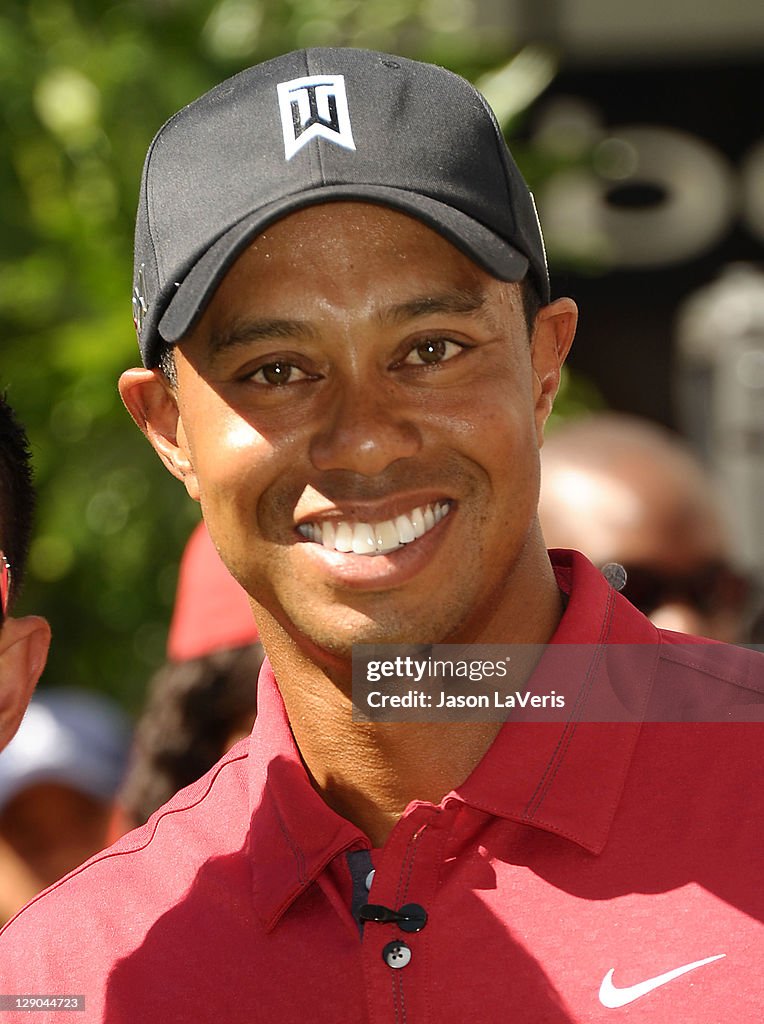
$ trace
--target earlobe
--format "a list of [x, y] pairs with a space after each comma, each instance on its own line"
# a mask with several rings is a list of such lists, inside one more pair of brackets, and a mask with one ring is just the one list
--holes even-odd
[[38, 616], [27, 616], [22, 618], [9, 618], [4, 622], [0, 636], [0, 749], [8, 743], [17, 730], [33, 692], [45, 666], [50, 642], [50, 628], [46, 620]]
[[577, 307], [571, 298], [561, 298], [542, 308], [537, 315], [531, 345], [531, 358], [535, 379], [534, 396], [537, 439], [539, 448], [543, 445], [544, 427], [551, 412], [559, 386], [561, 370], [574, 338], [577, 321]]
[[158, 370], [136, 368], [125, 371], [120, 378], [119, 388], [122, 399], [130, 415], [147, 438], [168, 470], [185, 485], [190, 496], [198, 501], [198, 490], [187, 440], [174, 391], [164, 375]]

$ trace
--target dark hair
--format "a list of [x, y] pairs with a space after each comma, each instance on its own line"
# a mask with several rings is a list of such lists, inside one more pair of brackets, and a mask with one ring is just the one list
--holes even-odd
[[174, 353], [174, 346], [169, 344], [163, 340], [159, 340], [157, 350], [157, 367], [162, 372], [172, 388], [177, 390], [177, 371]]
[[197, 780], [216, 763], [225, 751], [227, 742], [237, 729], [249, 729], [255, 718], [257, 679], [264, 655], [261, 644], [257, 642], [243, 647], [222, 650], [187, 661], [166, 663], [152, 678], [146, 704], [136, 728], [131, 762], [118, 800], [136, 824], [143, 824], [152, 813], [179, 790]]
[[11, 566], [11, 601], [18, 594], [25, 572], [32, 530], [35, 505], [35, 494], [32, 475], [30, 447], [26, 432], [17, 419], [4, 394], [0, 394], [0, 545]]
[[531, 275], [527, 275], [520, 283], [520, 289], [524, 315], [528, 331], [529, 337], [532, 337], [535, 323], [536, 317], [542, 305], [542, 303], [539, 291]]

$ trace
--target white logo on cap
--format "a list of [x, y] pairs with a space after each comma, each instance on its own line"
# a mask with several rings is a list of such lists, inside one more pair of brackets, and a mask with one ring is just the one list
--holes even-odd
[[355, 150], [350, 121], [344, 75], [325, 75], [305, 77], [277, 84], [286, 160], [290, 159], [300, 148], [314, 138], [322, 137], [347, 149]]

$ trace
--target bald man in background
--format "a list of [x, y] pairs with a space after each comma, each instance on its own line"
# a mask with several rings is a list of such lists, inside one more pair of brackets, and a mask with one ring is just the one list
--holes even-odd
[[735, 566], [733, 548], [712, 482], [688, 447], [667, 430], [648, 421], [617, 413], [601, 413], [565, 424], [548, 438], [542, 451], [542, 479], [539, 511], [544, 536], [549, 548], [572, 547], [580, 550], [599, 566], [614, 562], [625, 566], [627, 579], [622, 593], [659, 627], [736, 643], [745, 640], [751, 584]]

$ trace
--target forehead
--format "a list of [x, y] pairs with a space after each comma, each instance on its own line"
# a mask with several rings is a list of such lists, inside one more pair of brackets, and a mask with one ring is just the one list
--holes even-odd
[[215, 318], [239, 305], [246, 296], [256, 294], [260, 298], [300, 305], [318, 297], [337, 308], [345, 307], [359, 313], [365, 308], [407, 295], [437, 294], [447, 290], [489, 296], [519, 306], [519, 287], [497, 280], [437, 232], [410, 215], [376, 204], [344, 201], [307, 207], [274, 223], [257, 236], [229, 270], [209, 305]]

